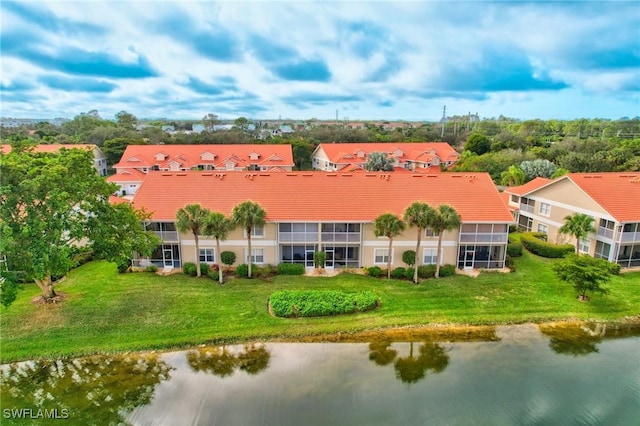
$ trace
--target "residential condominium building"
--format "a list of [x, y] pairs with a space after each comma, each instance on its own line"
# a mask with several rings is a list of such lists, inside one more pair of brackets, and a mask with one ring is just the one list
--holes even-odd
[[112, 167], [117, 171], [115, 175], [110, 176], [108, 180], [118, 185], [120, 189], [120, 195], [130, 196], [135, 194], [148, 171], [186, 171], [193, 170], [216, 171], [260, 171], [264, 172], [291, 171], [294, 165], [291, 146], [287, 144], [239, 144], [233, 145], [211, 144], [201, 145], [128, 145], [120, 161]]
[[431, 173], [440, 171], [440, 166], [448, 167], [457, 162], [460, 156], [447, 142], [404, 143], [389, 142], [387, 143], [327, 143], [319, 144], [312, 154], [312, 169], [332, 172], [341, 171], [353, 171], [357, 169], [364, 169], [367, 156], [373, 152], [383, 152], [393, 159], [394, 166], [413, 171], [422, 171]]
[[[445, 204], [455, 207], [462, 219], [462, 226], [443, 235], [441, 263], [455, 265], [459, 268], [504, 268], [509, 225], [513, 218], [488, 174], [484, 173], [395, 174], [391, 173], [332, 173], [316, 172], [276, 173], [228, 173], [212, 172], [149, 173], [133, 199], [133, 205], [152, 214], [149, 226], [164, 242], [149, 259], [135, 259], [134, 266], [144, 266], [151, 263], [164, 267], [179, 267], [185, 262], [194, 262], [197, 255], [203, 262], [218, 263], [219, 257], [215, 250], [215, 239], [205, 236], [199, 236], [199, 253], [195, 253], [195, 243], [193, 234], [177, 232], [175, 222], [176, 212], [185, 205], [196, 203], [229, 216], [236, 205], [248, 200], [259, 203], [266, 212], [266, 225], [253, 231], [251, 261], [258, 264], [298, 263], [313, 267], [313, 253], [320, 250], [326, 253], [326, 268], [357, 268], [378, 265], [384, 268], [390, 255], [393, 267], [403, 266], [402, 253], [416, 248], [417, 228], [409, 228], [394, 239], [392, 253], [388, 253], [388, 238], [374, 236], [373, 222], [379, 215], [390, 212], [402, 217], [406, 208], [414, 202], [420, 201], [434, 207]], [[245, 231], [237, 227], [222, 244], [221, 251], [234, 251], [238, 264], [249, 261]], [[424, 264], [436, 263], [437, 237], [432, 230], [424, 230], [418, 254]]]
[[640, 173], [636, 172], [614, 173], [571, 173], [553, 180], [538, 178], [524, 185], [505, 189], [505, 194], [509, 196], [508, 205], [513, 210], [519, 226], [527, 230], [547, 233], [549, 242], [576, 244], [573, 236], [558, 233], [564, 222], [564, 218], [574, 213], [584, 213], [594, 218], [593, 224], [596, 231], [578, 243], [580, 252], [619, 263], [623, 267], [640, 267]]
[[[94, 158], [93, 164], [100, 176], [107, 176], [107, 160], [106, 156], [98, 146], [93, 144], [39, 144], [34, 147], [35, 152], [57, 152], [61, 149], [83, 149], [92, 151]], [[7, 153], [11, 151], [11, 145], [7, 144], [1, 144], [2, 153]]]

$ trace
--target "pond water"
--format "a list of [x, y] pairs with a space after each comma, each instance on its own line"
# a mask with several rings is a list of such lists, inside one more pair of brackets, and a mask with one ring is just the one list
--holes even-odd
[[2, 424], [43, 424], [226, 425], [527, 425], [531, 424], [560, 425], [582, 424], [635, 425], [640, 417], [640, 325], [614, 325], [564, 324], [543, 326], [526, 325], [485, 328], [481, 332], [417, 333], [414, 338], [381, 336], [370, 343], [265, 343], [197, 348], [188, 351], [87, 357], [69, 360], [27, 362], [1, 366]]

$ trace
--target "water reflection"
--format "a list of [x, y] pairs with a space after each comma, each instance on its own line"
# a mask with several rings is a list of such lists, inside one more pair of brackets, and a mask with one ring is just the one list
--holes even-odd
[[581, 323], [561, 323], [559, 324], [549, 324], [541, 325], [539, 328], [542, 333], [550, 338], [549, 346], [555, 353], [574, 356], [574, 357], [583, 356], [599, 352], [598, 346], [603, 339], [630, 336], [640, 336], [640, 327], [632, 324]]
[[427, 371], [438, 373], [444, 371], [449, 363], [449, 357], [446, 353], [444, 347], [439, 344], [433, 343], [424, 343], [420, 346], [418, 355], [414, 357], [414, 343], [410, 342], [410, 351], [408, 356], [397, 359], [394, 365], [396, 373], [396, 377], [404, 383], [411, 384], [415, 383], [424, 378]]
[[[0, 382], [2, 389], [0, 400], [2, 408], [14, 410], [34, 410], [23, 415], [28, 418], [36, 415], [39, 410], [57, 410], [55, 414], [68, 416], [76, 424], [99, 424], [103, 425], [122, 424], [126, 415], [135, 408], [150, 403], [153, 397], [155, 388], [159, 383], [168, 379], [171, 368], [155, 354], [100, 356], [52, 361], [31, 361], [4, 366], [0, 372]], [[3, 421], [8, 421], [7, 413], [3, 412]]]
[[369, 344], [369, 359], [377, 365], [382, 366], [386, 366], [394, 361], [398, 353], [396, 350], [388, 348], [393, 343], [390, 341], [381, 341], [379, 342], [374, 342]]
[[187, 352], [186, 356], [189, 366], [196, 372], [201, 371], [209, 373], [220, 377], [231, 376], [237, 368], [251, 375], [255, 375], [267, 369], [269, 365], [270, 357], [270, 353], [263, 344], [254, 344], [246, 344], [241, 351], [234, 350], [236, 347], [230, 348], [226, 346], [209, 347], [201, 348]]

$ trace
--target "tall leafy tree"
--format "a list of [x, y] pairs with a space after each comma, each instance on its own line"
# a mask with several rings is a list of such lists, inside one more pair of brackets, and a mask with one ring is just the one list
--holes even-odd
[[365, 164], [365, 169], [368, 171], [393, 171], [394, 168], [393, 163], [393, 159], [388, 157], [387, 153], [381, 152], [371, 152], [367, 157]]
[[9, 270], [22, 272], [36, 283], [41, 290], [45, 301], [55, 297], [53, 277], [64, 276], [75, 263], [75, 254], [79, 250], [92, 250], [94, 257], [119, 262], [127, 261], [134, 250], [148, 256], [158, 243], [157, 237], [145, 230], [142, 221], [149, 216], [140, 211], [135, 210], [128, 204], [109, 204], [109, 197], [116, 190], [116, 186], [107, 182], [97, 174], [93, 166], [93, 153], [82, 149], [62, 149], [56, 153], [38, 153], [16, 143], [11, 153], [1, 156], [0, 217], [0, 253], [6, 256]]
[[205, 235], [213, 236], [216, 240], [216, 260], [219, 267], [219, 283], [223, 285], [223, 269], [222, 269], [220, 241], [226, 239], [228, 232], [233, 228], [233, 224], [223, 213], [217, 212], [211, 212], [205, 219], [203, 233]]
[[248, 245], [248, 277], [251, 278], [252, 274], [252, 255], [251, 238], [252, 232], [255, 227], [260, 227], [265, 225], [266, 212], [259, 204], [249, 200], [241, 203], [234, 207], [232, 214], [232, 221], [236, 224], [244, 228], [246, 232]]
[[603, 259], [594, 258], [588, 255], [582, 256], [571, 254], [564, 259], [552, 265], [553, 270], [561, 280], [572, 284], [579, 296], [580, 300], [588, 300], [586, 295], [587, 291], [595, 292], [604, 294], [608, 293], [608, 289], [600, 286], [609, 281], [611, 276], [611, 263]]
[[189, 204], [177, 211], [176, 216], [176, 228], [181, 232], [190, 232], [194, 235], [195, 247], [195, 256], [197, 273], [197, 277], [201, 277], [199, 247], [199, 235], [201, 235], [205, 225], [206, 219], [211, 212], [198, 204]]
[[374, 233], [376, 237], [384, 236], [388, 238], [389, 242], [387, 268], [387, 278], [391, 278], [391, 272], [392, 250], [393, 238], [401, 234], [404, 230], [406, 226], [404, 222], [396, 215], [391, 213], [386, 213], [377, 217], [374, 222]]
[[434, 209], [427, 204], [422, 202], [414, 202], [404, 211], [404, 220], [409, 226], [413, 226], [417, 228], [417, 240], [415, 253], [416, 255], [414, 270], [414, 275], [413, 279], [414, 283], [418, 283], [418, 268], [421, 263], [421, 256], [419, 252], [422, 234], [432, 221], [436, 213]]
[[579, 244], [580, 240], [586, 238], [589, 233], [597, 232], [593, 226], [594, 218], [586, 214], [580, 213], [573, 213], [573, 214], [565, 217], [563, 225], [559, 229], [560, 233], [574, 236], [576, 239], [576, 254], [579, 254]]
[[501, 184], [508, 186], [516, 186], [524, 184], [526, 180], [526, 176], [524, 172], [518, 167], [513, 165], [508, 168], [508, 170], [501, 173]]
[[440, 205], [435, 209], [435, 213], [430, 217], [429, 227], [433, 229], [434, 232], [438, 234], [438, 243], [436, 257], [436, 268], [435, 277], [438, 278], [440, 269], [440, 256], [442, 244], [442, 240], [444, 231], [456, 229], [461, 225], [461, 218], [455, 209], [448, 205]]

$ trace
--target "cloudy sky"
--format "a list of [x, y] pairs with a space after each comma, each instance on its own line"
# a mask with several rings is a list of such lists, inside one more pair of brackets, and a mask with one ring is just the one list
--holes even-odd
[[1, 0], [1, 114], [5, 117], [70, 117], [96, 108], [105, 119], [124, 109], [138, 117], [201, 118], [209, 112], [224, 118], [248, 117], [252, 118], [333, 119], [337, 111], [340, 119], [438, 120], [445, 104], [449, 115], [479, 114], [482, 118], [503, 116], [528, 119], [618, 118], [640, 116], [640, 1], [525, 2], [521, 1], [255, 1], [251, 2], [171, 1], [36, 1], [14, 2]]

